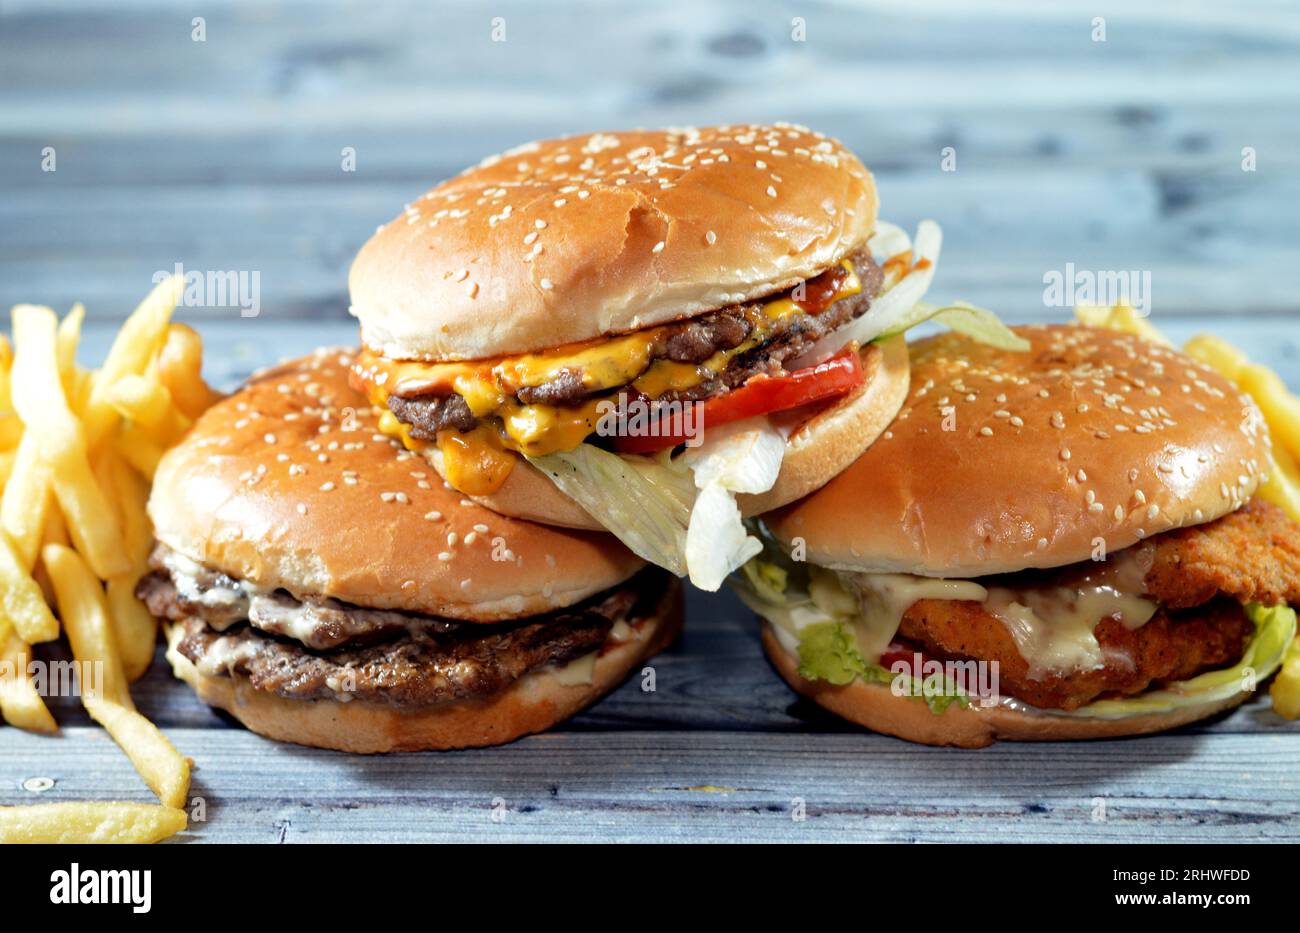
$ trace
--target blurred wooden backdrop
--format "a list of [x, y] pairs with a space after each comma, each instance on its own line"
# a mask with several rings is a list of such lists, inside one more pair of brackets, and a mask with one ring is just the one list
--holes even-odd
[[[161, 268], [259, 271], [263, 319], [345, 319], [347, 263], [370, 232], [431, 184], [490, 152], [543, 135], [632, 126], [782, 119], [805, 123], [843, 138], [877, 173], [885, 217], [909, 225], [926, 216], [942, 221], [948, 236], [935, 295], [977, 301], [1018, 320], [1061, 318], [1067, 312], [1043, 306], [1043, 274], [1065, 267], [1151, 271], [1155, 317], [1249, 315], [1294, 352], [1299, 323], [1300, 11], [1292, 3], [948, 2], [537, 2], [447, 3], [333, 2], [187, 3], [0, 0], [0, 302], [87, 303], [93, 322], [127, 313]], [[940, 170], [943, 148], [955, 149], [956, 172]], [[356, 152], [356, 171], [341, 170], [345, 146]], [[41, 170], [45, 147], [55, 150], [56, 172]], [[1246, 147], [1255, 151], [1256, 171], [1241, 169]], [[204, 41], [195, 41], [194, 16], [203, 16]], [[238, 316], [203, 310], [193, 318]]]

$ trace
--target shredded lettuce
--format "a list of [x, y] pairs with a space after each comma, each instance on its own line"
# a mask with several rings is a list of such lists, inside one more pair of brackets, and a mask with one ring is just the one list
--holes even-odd
[[734, 497], [740, 493], [760, 493], [770, 489], [778, 477], [786, 442], [764, 417], [726, 424], [711, 432], [699, 447], [689, 449], [675, 461], [634, 455], [621, 456], [585, 443], [570, 451], [528, 458], [600, 523], [615, 533], [636, 555], [680, 575], [688, 575], [696, 587], [715, 592], [730, 573], [760, 552], [762, 544], [747, 532]]
[[[853, 627], [854, 613], [838, 599], [815, 598], [814, 593], [819, 578], [823, 580], [831, 573], [805, 564], [795, 565], [760, 531], [764, 547], [763, 554], [748, 561], [732, 579], [732, 588], [748, 607], [775, 626], [781, 642], [796, 653], [800, 662], [798, 670], [803, 678], [843, 686], [858, 678], [866, 683], [892, 686], [899, 675], [866, 658], [862, 653]], [[951, 679], [945, 677], [941, 691], [927, 687], [927, 677], [912, 677], [905, 696], [925, 701], [932, 713], [942, 714], [954, 701], [964, 708], [972, 701]]]
[[573, 450], [528, 459], [543, 472], [565, 493], [575, 500], [602, 525], [614, 531], [635, 554], [680, 576], [686, 573], [686, 539], [695, 493], [689, 474], [652, 458], [637, 456], [621, 456], [584, 443]]
[[1161, 690], [1151, 691], [1132, 698], [1098, 701], [1062, 715], [1091, 718], [1114, 719], [1143, 714], [1167, 712], [1182, 708], [1213, 704], [1252, 689], [1276, 671], [1296, 634], [1297, 624], [1296, 612], [1284, 604], [1268, 608], [1253, 602], [1245, 607], [1246, 614], [1255, 625], [1255, 632], [1239, 663], [1233, 667], [1205, 673], [1187, 680], [1173, 683]]

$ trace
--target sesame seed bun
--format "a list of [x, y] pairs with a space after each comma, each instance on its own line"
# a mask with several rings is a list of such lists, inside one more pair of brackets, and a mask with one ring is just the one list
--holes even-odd
[[214, 676], [203, 674], [176, 649], [182, 626], [171, 627], [167, 655], [176, 676], [190, 684], [205, 703], [225, 710], [254, 732], [279, 741], [362, 754], [478, 747], [505, 743], [549, 728], [586, 707], [621, 683], [634, 668], [669, 645], [681, 630], [683, 607], [682, 585], [670, 579], [653, 611], [636, 625], [636, 637], [607, 647], [596, 659], [588, 682], [567, 683], [549, 668], [530, 672], [499, 692], [483, 698], [451, 701], [427, 707], [413, 708], [358, 701], [288, 699], [255, 687], [246, 675]]
[[519, 353], [646, 328], [781, 291], [822, 271], [864, 244], [876, 227], [877, 197], [871, 173], [838, 142], [803, 128], [777, 124], [591, 134], [528, 144], [491, 158], [430, 190], [374, 235], [357, 255], [350, 273], [351, 311], [360, 319], [363, 343], [374, 351], [395, 359], [453, 360]]
[[177, 552], [232, 577], [299, 596], [326, 596], [368, 608], [393, 609], [484, 623], [538, 614], [573, 604], [627, 580], [645, 564], [609, 534], [568, 531], [507, 518], [471, 503], [445, 485], [421, 458], [378, 432], [372, 407], [346, 384], [352, 354], [341, 350], [323, 350], [256, 376], [247, 386], [208, 409], [181, 444], [164, 455], [155, 477], [148, 510], [158, 539]]
[[[904, 337], [900, 336], [867, 346], [860, 351], [865, 380], [858, 388], [800, 423], [790, 434], [777, 482], [766, 493], [737, 497], [744, 516], [754, 516], [794, 501], [819, 488], [844, 469], [886, 429], [906, 397], [908, 386], [908, 353]], [[603, 527], [543, 473], [520, 457], [503, 486], [491, 495], [475, 497], [475, 501], [499, 514], [571, 528], [597, 530]], [[445, 471], [441, 454], [434, 445], [424, 451], [439, 475]]]
[[925, 702], [912, 697], [895, 696], [888, 685], [866, 683], [858, 679], [841, 686], [806, 679], [798, 673], [799, 660], [782, 646], [769, 622], [762, 622], [762, 644], [776, 671], [795, 691], [836, 714], [873, 731], [924, 744], [968, 748], [986, 747], [997, 740], [1028, 741], [1062, 741], [1119, 737], [1160, 732], [1199, 721], [1241, 704], [1253, 694], [1245, 691], [1198, 706], [1189, 706], [1162, 713], [1149, 713], [1109, 719], [1061, 715], [1048, 711], [1023, 710], [1001, 705], [984, 708], [975, 703], [965, 708], [955, 703], [939, 714], [933, 713]]
[[808, 562], [839, 569], [962, 578], [1071, 564], [1091, 558], [1100, 541], [1110, 553], [1169, 529], [1211, 521], [1244, 505], [1259, 484], [1269, 442], [1266, 424], [1253, 402], [1205, 365], [1174, 350], [1114, 331], [1076, 326], [1034, 326], [1015, 329], [1032, 344], [1028, 353], [1009, 353], [948, 333], [913, 344], [911, 391], [895, 421], [859, 459], [813, 495], [764, 517], [771, 531], [786, 544], [802, 538]]

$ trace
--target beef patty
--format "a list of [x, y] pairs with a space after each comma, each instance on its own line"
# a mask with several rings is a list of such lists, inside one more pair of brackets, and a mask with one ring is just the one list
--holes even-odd
[[[490, 624], [469, 623], [404, 613], [384, 613], [402, 618], [402, 625], [364, 623], [377, 611], [335, 602], [333, 611], [359, 619], [357, 634], [343, 646], [318, 651], [293, 638], [221, 616], [222, 631], [209, 624], [211, 609], [184, 597], [165, 571], [156, 571], [140, 582], [138, 593], [154, 614], [171, 619], [182, 631], [175, 648], [206, 676], [245, 676], [254, 688], [294, 700], [355, 700], [404, 707], [420, 707], [495, 694], [529, 672], [550, 665], [560, 665], [608, 645], [615, 625], [621, 621], [634, 629], [650, 616], [667, 590], [664, 571], [650, 567], [622, 585], [569, 608], [514, 621]], [[294, 602], [293, 597], [278, 592], [281, 602]]]
[[[702, 400], [738, 386], [757, 375], [778, 373], [786, 360], [796, 358], [821, 337], [865, 313], [881, 287], [884, 272], [865, 249], [848, 257], [862, 286], [859, 293], [830, 303], [818, 311], [787, 314], [774, 322], [774, 328], [764, 343], [735, 357], [716, 377], [687, 390], [670, 392], [659, 398], [664, 401]], [[752, 330], [749, 318], [763, 302], [750, 302], [731, 306], [667, 326], [667, 332], [651, 357], [683, 363], [701, 363], [719, 351], [732, 349], [748, 339]], [[449, 427], [465, 433], [478, 423], [463, 397], [458, 394], [404, 398], [391, 394], [386, 403], [395, 416], [409, 427], [412, 438], [435, 441], [438, 431]], [[525, 404], [572, 405], [594, 394], [584, 384], [581, 371], [570, 369], [537, 386], [521, 388], [516, 397]]]

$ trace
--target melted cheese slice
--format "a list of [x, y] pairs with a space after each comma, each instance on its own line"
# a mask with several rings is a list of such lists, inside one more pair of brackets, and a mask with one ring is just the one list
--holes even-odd
[[[580, 372], [583, 388], [596, 395], [630, 385], [651, 398], [697, 386], [721, 373], [735, 357], [765, 342], [780, 318], [804, 311], [790, 296], [781, 296], [745, 312], [752, 329], [749, 337], [735, 348], [719, 351], [698, 365], [655, 358], [669, 336], [671, 325], [661, 325], [631, 334], [557, 348], [549, 351], [479, 361], [439, 362], [391, 360], [363, 349], [353, 367], [354, 382], [382, 412], [378, 426], [384, 434], [399, 438], [408, 449], [419, 450], [429, 445], [411, 436], [408, 428], [387, 410], [388, 396], [410, 397], [459, 393], [482, 424], [467, 434], [452, 430], [440, 431], [437, 445], [443, 456], [446, 478], [452, 486], [469, 495], [487, 495], [499, 488], [509, 474], [516, 452], [534, 456], [574, 449], [596, 430], [600, 417], [598, 396], [573, 405], [525, 404], [516, 395], [522, 389], [540, 386], [567, 372]], [[862, 285], [848, 260], [840, 264], [847, 272], [830, 302], [860, 293]]]
[[1104, 619], [1117, 618], [1128, 628], [1136, 630], [1147, 623], [1158, 609], [1156, 603], [1116, 587], [1112, 578], [1085, 579], [1077, 585], [1034, 588], [985, 587], [975, 582], [881, 573], [830, 573], [814, 571], [810, 593], [817, 606], [830, 614], [853, 619], [860, 650], [870, 660], [878, 659], [893, 641], [907, 609], [922, 599], [977, 601], [1006, 627], [1028, 666], [1030, 680], [1102, 668], [1106, 662], [1095, 634], [1095, 629]]

